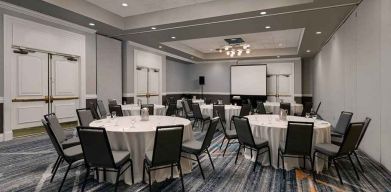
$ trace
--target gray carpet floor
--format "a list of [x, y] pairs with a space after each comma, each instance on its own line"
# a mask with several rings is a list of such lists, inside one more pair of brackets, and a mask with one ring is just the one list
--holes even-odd
[[[360, 181], [355, 177], [354, 172], [347, 160], [339, 160], [340, 164], [343, 168], [341, 172], [345, 185], [339, 184], [338, 176], [335, 171], [334, 166], [318, 175], [318, 182], [313, 182], [310, 172], [306, 170], [297, 169], [288, 171], [286, 180], [283, 179], [283, 174], [282, 170], [277, 170], [270, 167], [258, 167], [254, 173], [252, 170], [252, 162], [240, 156], [237, 165], [234, 164], [236, 151], [238, 146], [235, 144], [230, 146], [224, 158], [219, 148], [224, 135], [217, 131], [210, 149], [215, 168], [214, 172], [207, 156], [202, 156], [201, 163], [206, 177], [203, 181], [198, 166], [194, 164], [192, 172], [184, 176], [185, 187], [186, 191], [198, 191], [202, 192], [207, 191], [391, 191], [391, 173], [378, 163], [372, 160], [363, 153], [359, 153], [365, 170], [365, 172], [360, 174]], [[57, 155], [49, 139], [46, 135], [15, 139], [14, 140], [0, 143], [0, 191], [57, 191], [66, 170], [66, 163], [62, 164], [52, 183], [50, 183], [51, 169], [57, 157]], [[82, 166], [70, 171], [62, 191], [80, 191], [86, 170]], [[155, 191], [181, 191], [180, 179], [174, 179], [152, 185]], [[113, 191], [113, 184], [103, 182], [99, 183], [93, 179], [91, 174], [86, 187], [86, 191]], [[139, 183], [130, 186], [120, 182], [118, 191], [148, 191], [148, 185]], [[203, 135], [199, 132], [195, 132], [196, 139], [202, 139]]]

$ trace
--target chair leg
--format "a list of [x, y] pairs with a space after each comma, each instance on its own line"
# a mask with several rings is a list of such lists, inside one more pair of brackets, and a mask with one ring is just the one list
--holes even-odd
[[362, 172], [364, 172], [364, 170], [360, 161], [356, 152], [354, 150], [353, 153], [360, 167]]
[[171, 164], [171, 180], [173, 177], [173, 164]]
[[312, 160], [311, 163], [313, 164], [311, 164], [313, 179], [315, 183], [316, 181], [316, 174], [315, 163], [315, 159], [316, 155], [315, 157], [316, 152], [316, 150], [313, 154]]
[[224, 143], [225, 139], [225, 137], [224, 137], [220, 146], [219, 150], [221, 150], [222, 147]]
[[51, 178], [50, 183], [52, 182], [57, 171], [61, 163], [61, 160], [58, 161], [60, 162], [56, 164], [54, 171]]
[[[130, 161], [131, 174], [132, 180], [132, 184], [134, 184], [134, 176], [133, 163], [131, 159]], [[143, 171], [144, 171], [144, 170], [143, 169]]]
[[90, 171], [90, 168], [88, 167], [86, 167], [86, 172], [87, 170], [85, 177], [85, 179], [83, 183], [81, 191], [83, 192], [85, 188], [87, 181]]
[[272, 166], [272, 161], [271, 156], [270, 147], [269, 146], [267, 147], [268, 149], [269, 163], [270, 166]]
[[337, 173], [341, 184], [343, 184], [343, 182], [340, 174], [339, 171], [338, 164], [337, 166], [336, 160], [332, 159], [333, 163], [334, 163], [335, 167]]
[[120, 169], [118, 169], [116, 179], [114, 191], [116, 192], [118, 188], [119, 179], [120, 175]]
[[280, 163], [280, 149], [278, 149], [278, 155], [277, 168], [277, 169], [281, 168], [279, 167]]
[[252, 151], [254, 150], [250, 149], [250, 153], [251, 159], [252, 161], [253, 156], [253, 152]]
[[238, 158], [240, 152], [241, 146], [242, 145], [239, 145], [239, 146], [236, 157], [235, 162], [236, 165]]
[[145, 170], [146, 172], [145, 167], [145, 161], [144, 159], [143, 166], [143, 172], [142, 183], [145, 183]]
[[228, 147], [230, 143], [230, 140], [228, 138], [228, 143], [227, 143], [223, 153], [223, 158], [225, 154]]
[[215, 170], [215, 168], [210, 154], [208, 149], [206, 149], [208, 155], [212, 166], [213, 170]]
[[97, 167], [96, 170], [96, 175], [98, 183], [100, 182], [99, 177], [99, 171]]
[[151, 177], [150, 171], [148, 168], [147, 171], [149, 179], [149, 190], [152, 191]]
[[182, 191], [185, 191], [183, 179], [182, 171], [180, 163], [178, 163], [178, 167], [181, 181], [182, 187]]
[[[255, 171], [256, 166], [258, 162], [258, 155], [259, 157], [258, 152], [260, 151], [256, 150], [256, 156], [254, 164], [253, 171]], [[251, 152], [252, 152], [252, 151], [251, 150]]]
[[204, 126], [204, 120], [201, 120], [201, 132], [203, 132]]
[[303, 156], [304, 171], [306, 168], [306, 156]]
[[353, 168], [358, 180], [360, 180], [358, 173], [354, 164], [350, 155], [349, 153], [348, 155], [349, 161], [350, 161], [353, 167]]
[[284, 160], [284, 156], [285, 155], [281, 154], [282, 165], [283, 171], [283, 178], [286, 179], [286, 173]]
[[60, 156], [58, 156], [52, 168], [51, 174], [52, 173], [53, 173], [55, 169], [55, 168], [59, 162], [60, 160]]
[[70, 163], [63, 178], [63, 179], [58, 191], [60, 192], [62, 187], [65, 182], [67, 175], [71, 167], [72, 163]]
[[201, 174], [204, 180], [205, 180], [205, 178], [201, 165], [201, 163], [200, 163], [198, 155], [195, 155], [197, 159], [198, 164], [201, 172]]

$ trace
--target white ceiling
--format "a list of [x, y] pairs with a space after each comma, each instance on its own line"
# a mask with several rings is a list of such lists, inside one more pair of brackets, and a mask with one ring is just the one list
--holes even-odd
[[304, 31], [303, 27], [298, 29], [292, 29], [286, 30], [265, 32], [245, 34], [229, 36], [224, 36], [207, 38], [195, 39], [178, 41], [174, 41], [163, 43], [169, 46], [175, 48], [176, 46], [181, 47], [185, 46], [194, 49], [203, 53], [211, 53], [216, 52], [216, 49], [226, 45], [225, 39], [242, 37], [245, 42], [251, 45], [250, 49], [271, 49], [294, 48], [299, 48], [301, 39]]
[[[85, 0], [87, 1], [109, 11], [121, 16], [124, 17], [154, 12], [164, 10], [181, 7], [186, 6], [202, 3], [213, 1], [217, 0]], [[127, 7], [123, 7], [121, 3], [127, 3], [128, 5]]]

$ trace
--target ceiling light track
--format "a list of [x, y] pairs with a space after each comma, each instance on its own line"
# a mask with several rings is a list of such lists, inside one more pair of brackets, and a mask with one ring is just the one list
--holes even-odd
[[153, 32], [170, 30], [177, 29], [193, 27], [207, 25], [223, 23], [230, 22], [245, 20], [264, 17], [276, 16], [290, 14], [305, 12], [321, 10], [328, 9], [343, 7], [350, 6], [357, 6], [363, 1], [361, 1], [357, 3], [349, 3], [337, 5], [328, 6], [313, 8], [298, 10], [294, 11], [290, 11], [278, 13], [262, 15], [258, 15], [249, 17], [247, 17], [232, 19], [218, 21], [202, 23], [187, 25], [173, 27], [157, 29], [158, 30], [147, 30], [135, 32], [116, 34], [118, 35], [112, 35], [112, 37], [119, 37], [129, 35], [133, 35]]

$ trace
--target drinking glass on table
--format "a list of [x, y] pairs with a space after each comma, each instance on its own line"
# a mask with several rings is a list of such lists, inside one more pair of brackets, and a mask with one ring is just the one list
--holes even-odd
[[134, 126], [136, 119], [135, 121], [135, 117], [132, 117], [131, 120], [131, 128], [132, 128], [136, 127]]
[[312, 118], [315, 122], [317, 119], [317, 115], [315, 113], [313, 116], [312, 114]]
[[116, 118], [116, 114], [117, 116], [116, 111], [112, 111], [111, 114], [111, 115], [112, 118]]
[[310, 113], [306, 113], [305, 116], [305, 118], [310, 118]]

